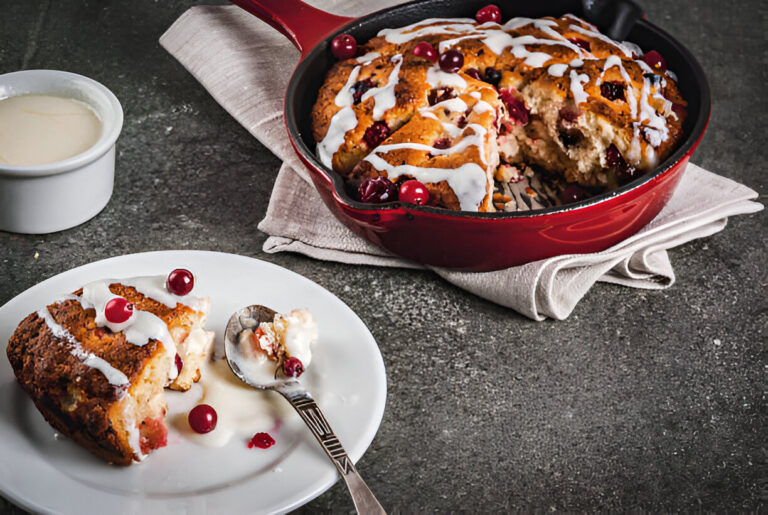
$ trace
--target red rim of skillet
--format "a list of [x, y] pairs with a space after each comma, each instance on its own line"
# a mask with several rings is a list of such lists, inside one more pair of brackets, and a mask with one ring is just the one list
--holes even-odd
[[[441, 18], [464, 17], [473, 18], [478, 9], [492, 2], [487, 0], [458, 2], [449, 0], [417, 0], [363, 16], [348, 23], [329, 35], [302, 57], [289, 82], [285, 99], [286, 126], [295, 146], [312, 165], [325, 176], [333, 186], [335, 199], [357, 210], [375, 212], [402, 209], [462, 218], [501, 219], [534, 217], [576, 210], [622, 195], [665, 173], [697, 145], [705, 130], [711, 111], [710, 89], [704, 72], [697, 60], [684, 46], [668, 33], [641, 17], [630, 21], [633, 25], [624, 40], [636, 43], [644, 51], [657, 50], [665, 58], [668, 69], [677, 74], [679, 90], [688, 103], [687, 117], [683, 125], [684, 135], [681, 145], [655, 169], [618, 188], [575, 203], [531, 211], [485, 213], [481, 212], [455, 211], [434, 207], [396, 202], [381, 204], [370, 204], [357, 201], [348, 194], [342, 176], [324, 166], [316, 156], [310, 123], [310, 114], [326, 74], [336, 60], [330, 49], [330, 41], [338, 34], [349, 33], [362, 43], [374, 37], [380, 29], [404, 26], [439, 14]], [[499, 2], [502, 13], [502, 23], [515, 16], [531, 17], [556, 16], [572, 13], [596, 24], [603, 32], [607, 25], [598, 21], [595, 13], [586, 12], [580, 1], [539, 0], [535, 2]], [[637, 6], [630, 2], [607, 2], [614, 4]], [[617, 20], [607, 20], [609, 26]]]

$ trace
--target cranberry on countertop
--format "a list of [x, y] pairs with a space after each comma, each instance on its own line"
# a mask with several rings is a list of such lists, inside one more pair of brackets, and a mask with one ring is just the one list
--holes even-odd
[[348, 34], [340, 34], [333, 38], [331, 42], [331, 48], [333, 55], [339, 59], [346, 59], [355, 56], [357, 49], [357, 43], [354, 37]]
[[420, 42], [414, 47], [413, 52], [415, 56], [425, 58], [433, 62], [437, 62], [438, 58], [437, 52], [433, 46], [428, 42]]
[[134, 306], [127, 299], [120, 297], [115, 297], [107, 302], [105, 308], [105, 316], [108, 322], [118, 324], [128, 321], [133, 314]]
[[247, 446], [249, 449], [254, 447], [262, 449], [266, 449], [274, 445], [275, 441], [269, 434], [264, 432], [259, 432], [261, 433], [256, 433], [248, 443]]
[[459, 71], [464, 66], [464, 57], [462, 53], [457, 50], [452, 49], [441, 54], [439, 58], [439, 65], [442, 71], [449, 73], [454, 73]]
[[170, 293], [180, 296], [188, 295], [194, 287], [194, 275], [188, 269], [175, 269], [168, 275], [166, 286]]
[[495, 5], [491, 4], [484, 7], [477, 11], [476, 16], [476, 20], [480, 23], [492, 22], [497, 23], [501, 23], [501, 13], [499, 7]]
[[375, 177], [364, 179], [358, 188], [358, 195], [361, 202], [370, 203], [380, 203], [394, 201], [396, 197], [397, 190], [394, 184], [386, 177]]
[[399, 191], [399, 199], [403, 202], [421, 205], [426, 204], [429, 200], [429, 192], [425, 186], [420, 182], [416, 180], [408, 180], [401, 185]]
[[207, 404], [200, 404], [192, 409], [188, 415], [188, 421], [191, 428], [197, 433], [204, 434], [209, 432], [216, 428], [217, 420], [217, 414], [214, 408]]

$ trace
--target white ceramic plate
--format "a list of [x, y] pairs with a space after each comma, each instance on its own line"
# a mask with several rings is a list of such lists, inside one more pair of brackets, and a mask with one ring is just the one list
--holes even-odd
[[[14, 502], [34, 512], [77, 513], [271, 513], [292, 510], [325, 492], [338, 478], [335, 468], [295, 413], [276, 431], [277, 444], [268, 450], [247, 449], [243, 441], [232, 441], [221, 449], [205, 447], [169, 432], [169, 445], [154, 452], [145, 462], [125, 468], [108, 465], [66, 439], [57, 436], [16, 382], [4, 352], [0, 364], [0, 492]], [[303, 377], [353, 461], [358, 461], [371, 442], [383, 416], [386, 397], [386, 377], [382, 358], [372, 334], [354, 312], [330, 292], [304, 277], [270, 263], [236, 255], [199, 251], [163, 251], [121, 256], [81, 266], [39, 283], [0, 307], [0, 341], [3, 349], [16, 326], [26, 315], [92, 280], [168, 273], [172, 268], [185, 267], [196, 273], [195, 295], [210, 297], [212, 305], [207, 327], [215, 331], [220, 342], [229, 316], [240, 307], [256, 303], [281, 311], [307, 306], [318, 322], [319, 338], [310, 367]], [[277, 393], [264, 392], [284, 403]]]

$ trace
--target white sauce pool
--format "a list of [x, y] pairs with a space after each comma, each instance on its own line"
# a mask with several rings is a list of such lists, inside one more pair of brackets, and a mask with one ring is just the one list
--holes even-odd
[[0, 164], [15, 166], [34, 166], [52, 163], [64, 160], [86, 151], [98, 141], [102, 128], [101, 123], [93, 110], [85, 103], [73, 99], [49, 95], [30, 94], [10, 97], [0, 100]]

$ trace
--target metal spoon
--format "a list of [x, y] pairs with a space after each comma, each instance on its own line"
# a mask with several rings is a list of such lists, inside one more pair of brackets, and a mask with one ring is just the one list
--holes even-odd
[[245, 383], [255, 388], [276, 391], [287, 399], [310, 429], [344, 480], [349, 490], [357, 512], [361, 514], [386, 514], [383, 508], [365, 483], [312, 397], [295, 378], [283, 378], [277, 377], [265, 383], [262, 378], [252, 378], [242, 371], [236, 362], [239, 355], [239, 336], [244, 329], [256, 329], [261, 322], [273, 322], [276, 312], [261, 305], [252, 305], [241, 309], [232, 315], [226, 326], [224, 346], [227, 361], [234, 374]]

